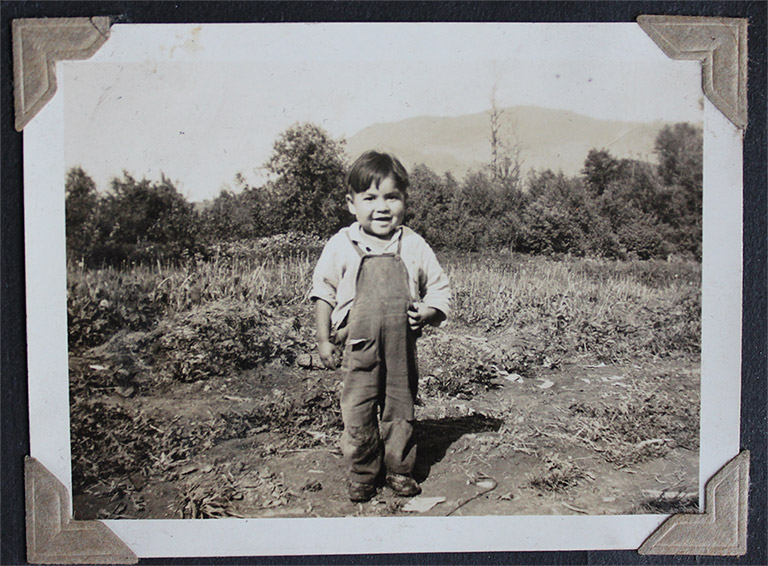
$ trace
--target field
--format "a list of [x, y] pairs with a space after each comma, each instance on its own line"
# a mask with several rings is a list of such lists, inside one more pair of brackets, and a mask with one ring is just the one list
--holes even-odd
[[341, 429], [339, 409], [340, 373], [321, 368], [314, 346], [311, 304], [304, 298], [321, 242], [301, 236], [280, 236], [249, 244], [222, 246], [211, 260], [190, 259], [184, 268], [162, 265], [92, 270], [69, 266], [68, 292], [73, 490], [76, 518], [194, 518], [237, 517], [542, 514], [611, 514], [697, 511], [698, 503], [700, 263], [533, 257], [508, 253], [440, 255], [454, 287], [453, 314], [443, 328], [427, 330], [418, 344], [421, 374], [416, 426], [420, 447], [416, 474], [434, 507], [395, 497], [385, 488], [368, 504], [352, 504], [346, 499], [343, 467], [337, 444]]

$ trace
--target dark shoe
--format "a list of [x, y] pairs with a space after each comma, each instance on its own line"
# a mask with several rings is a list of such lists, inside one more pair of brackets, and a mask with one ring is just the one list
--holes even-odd
[[419, 485], [411, 476], [407, 475], [392, 473], [388, 473], [386, 477], [386, 485], [397, 495], [407, 497], [415, 496], [421, 493], [421, 489]]
[[374, 484], [369, 483], [349, 482], [348, 492], [349, 498], [352, 502], [367, 502], [376, 495], [377, 490]]

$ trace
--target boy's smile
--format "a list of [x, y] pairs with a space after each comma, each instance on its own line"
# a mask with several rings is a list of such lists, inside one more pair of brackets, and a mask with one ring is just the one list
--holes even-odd
[[405, 210], [405, 194], [397, 188], [392, 177], [388, 177], [379, 183], [377, 188], [373, 182], [366, 191], [346, 196], [349, 209], [365, 232], [377, 238], [388, 239], [394, 230], [402, 224]]

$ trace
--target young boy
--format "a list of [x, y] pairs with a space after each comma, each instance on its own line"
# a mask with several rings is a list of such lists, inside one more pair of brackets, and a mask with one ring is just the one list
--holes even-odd
[[450, 293], [448, 280], [429, 245], [417, 234], [403, 225], [408, 175], [401, 163], [392, 155], [370, 151], [359, 157], [348, 172], [347, 206], [357, 221], [333, 235], [326, 245], [316, 266], [310, 298], [314, 301], [319, 355], [327, 368], [337, 368], [339, 348], [343, 347], [344, 386], [341, 401], [344, 429], [341, 440], [341, 448], [349, 468], [349, 498], [356, 502], [368, 501], [376, 494], [376, 479], [384, 470], [386, 484], [399, 496], [414, 496], [422, 491], [411, 475], [416, 456], [415, 440], [413, 436], [414, 403], [418, 379], [415, 342], [423, 324], [439, 325], [448, 315]]

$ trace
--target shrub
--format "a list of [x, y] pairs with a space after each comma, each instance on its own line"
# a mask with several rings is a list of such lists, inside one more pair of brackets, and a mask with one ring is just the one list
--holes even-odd
[[281, 317], [272, 309], [251, 303], [223, 300], [195, 307], [162, 322], [153, 334], [152, 354], [156, 361], [158, 373], [165, 378], [186, 382], [204, 380], [214, 376], [247, 369], [269, 363], [291, 364], [299, 353], [307, 350], [307, 344], [294, 327], [294, 322], [291, 318]]
[[194, 209], [167, 178], [163, 177], [159, 183], [153, 183], [148, 180], [137, 181], [125, 172], [122, 179], [113, 179], [110, 192], [101, 198], [98, 223], [98, 238], [88, 262], [89, 265], [119, 265], [125, 263], [146, 263], [158, 261], [178, 261], [199, 251], [198, 237], [199, 219]]

